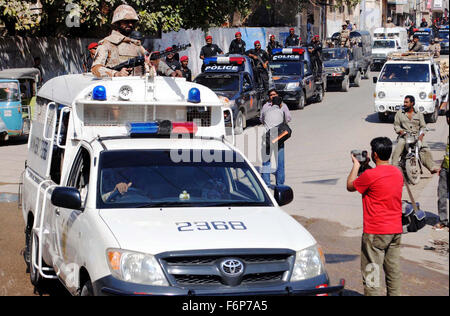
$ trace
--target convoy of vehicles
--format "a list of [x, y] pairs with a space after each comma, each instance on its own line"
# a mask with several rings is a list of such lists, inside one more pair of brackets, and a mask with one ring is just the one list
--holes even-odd
[[0, 142], [6, 141], [9, 137], [27, 135], [29, 132], [31, 118], [33, 113], [33, 109], [36, 98], [37, 84], [39, 81], [39, 70], [32, 68], [17, 68], [13, 69], [0, 70]]
[[240, 135], [244, 130], [248, 120], [252, 119], [258, 116], [260, 111], [267, 96], [262, 84], [262, 80], [259, 76], [258, 72], [254, 70], [252, 59], [246, 56], [238, 55], [230, 55], [226, 57], [219, 57], [207, 58], [204, 62], [206, 65], [204, 72], [197, 76], [194, 81], [208, 87], [216, 93], [223, 102], [226, 107], [232, 110], [234, 119], [235, 133]]
[[325, 269], [323, 252], [314, 239], [300, 224], [280, 209], [293, 200], [293, 190], [286, 186], [277, 186], [272, 194], [256, 170], [240, 151], [225, 140], [224, 107], [218, 96], [207, 87], [178, 78], [156, 77], [134, 77], [99, 80], [89, 75], [67, 75], [49, 80], [39, 91], [35, 119], [32, 125], [28, 146], [29, 152], [22, 183], [20, 201], [26, 226], [26, 248], [24, 256], [30, 271], [31, 282], [38, 287], [43, 279], [58, 279], [73, 295], [187, 295], [318, 294], [340, 292], [344, 285], [331, 286]]
[[324, 67], [327, 77], [327, 86], [339, 86], [343, 92], [349, 92], [350, 84], [353, 83], [357, 86], [359, 86], [362, 78], [361, 69], [358, 64], [358, 60], [350, 48], [329, 48], [323, 50]]
[[322, 102], [326, 89], [326, 80], [325, 73], [318, 74], [314, 74], [310, 56], [306, 48], [296, 47], [291, 48], [277, 49], [273, 49], [272, 53], [272, 57], [269, 65], [271, 70], [273, 83], [277, 92], [283, 99], [286, 104], [291, 105], [296, 109], [303, 109], [308, 102]]
[[439, 29], [438, 34], [439, 40], [440, 38], [441, 52], [443, 54], [449, 54], [449, 26], [444, 26]]
[[379, 28], [374, 30], [374, 36], [372, 48], [372, 70], [380, 70], [388, 58], [389, 54], [397, 52], [406, 52], [408, 49], [408, 38], [407, 31], [403, 28]]
[[439, 114], [441, 103], [448, 99], [449, 89], [449, 82], [448, 73], [443, 73], [439, 63], [428, 53], [402, 53], [400, 54], [392, 54], [390, 58], [384, 66], [378, 77], [374, 77], [374, 83], [376, 83], [375, 100], [375, 110], [378, 114], [380, 121], [384, 121], [388, 120], [390, 114], [394, 114], [402, 108], [404, 99], [406, 95], [410, 95], [414, 96], [416, 101], [415, 106], [416, 111], [423, 113], [427, 122], [432, 123], [436, 122]]

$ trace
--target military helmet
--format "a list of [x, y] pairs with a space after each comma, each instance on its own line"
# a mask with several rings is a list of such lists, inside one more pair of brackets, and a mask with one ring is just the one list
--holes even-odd
[[112, 24], [114, 24], [120, 21], [127, 20], [133, 20], [137, 21], [139, 20], [138, 16], [136, 12], [131, 6], [123, 4], [117, 7], [114, 12], [112, 20]]

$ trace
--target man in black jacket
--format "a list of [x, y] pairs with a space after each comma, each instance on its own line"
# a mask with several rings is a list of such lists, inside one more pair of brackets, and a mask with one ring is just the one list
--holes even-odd
[[254, 49], [249, 50], [246, 54], [255, 61], [256, 68], [262, 81], [263, 85], [265, 91], [268, 91], [269, 87], [269, 66], [268, 66], [270, 58], [266, 51], [262, 50], [260, 41], [255, 41], [254, 45]]
[[272, 55], [272, 50], [276, 48], [281, 48], [283, 47], [279, 42], [275, 40], [275, 35], [271, 34], [273, 35], [270, 35], [269, 42], [267, 46], [267, 53], [268, 53], [270, 58], [271, 58], [273, 54]]
[[[205, 39], [207, 44], [206, 45], [202, 47], [200, 54], [200, 59], [204, 60], [206, 58], [212, 57], [223, 54], [223, 52], [219, 46], [215, 44], [212, 44], [213, 40], [212, 36], [208, 35]], [[203, 72], [206, 66], [203, 62], [202, 68], [202, 72]]]
[[231, 42], [229, 49], [229, 54], [238, 54], [242, 55], [245, 54], [246, 50], [246, 45], [245, 41], [242, 40], [242, 34], [239, 32], [238, 31], [235, 35], [235, 39]]
[[292, 47], [299, 46], [300, 44], [301, 39], [297, 34], [296, 36], [294, 28], [293, 28], [290, 29], [290, 34], [286, 39], [285, 43], [285, 47]]

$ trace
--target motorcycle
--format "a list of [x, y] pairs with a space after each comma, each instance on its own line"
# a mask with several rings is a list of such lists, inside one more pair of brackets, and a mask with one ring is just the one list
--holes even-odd
[[405, 147], [400, 160], [400, 165], [406, 178], [408, 182], [414, 185], [418, 184], [423, 173], [422, 164], [420, 157], [420, 148], [419, 137], [418, 135], [407, 132], [405, 136]]

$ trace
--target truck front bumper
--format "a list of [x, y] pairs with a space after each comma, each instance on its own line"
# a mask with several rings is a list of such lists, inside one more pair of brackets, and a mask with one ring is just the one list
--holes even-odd
[[102, 296], [237, 296], [272, 295], [286, 296], [293, 295], [308, 296], [330, 294], [341, 294], [345, 286], [345, 280], [341, 280], [339, 285], [333, 286], [329, 286], [329, 280], [326, 273], [317, 277], [303, 281], [293, 282], [285, 282], [275, 285], [266, 284], [268, 285], [248, 286], [242, 285], [233, 287], [225, 286], [194, 286], [190, 287], [180, 286], [150, 286], [130, 283], [118, 280], [111, 276], [108, 276], [98, 280], [93, 283], [94, 294]]
[[[375, 102], [374, 111], [379, 113], [383, 113], [387, 112], [394, 113], [402, 109], [403, 107], [403, 101], [393, 101], [389, 100], [377, 99]], [[416, 102], [415, 109], [420, 112], [424, 114], [432, 114], [435, 110], [435, 101], [431, 100], [422, 101], [416, 97]]]
[[295, 90], [277, 90], [278, 95], [282, 98], [284, 102], [292, 103], [295, 102], [299, 102], [302, 94], [302, 90], [299, 88]]
[[327, 77], [326, 75], [327, 80], [327, 84], [333, 85], [334, 84], [340, 84], [345, 78], [346, 74], [345, 73], [341, 73], [337, 72], [335, 73], [327, 73]]

